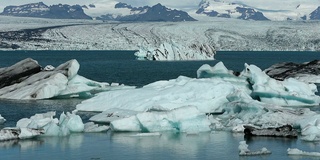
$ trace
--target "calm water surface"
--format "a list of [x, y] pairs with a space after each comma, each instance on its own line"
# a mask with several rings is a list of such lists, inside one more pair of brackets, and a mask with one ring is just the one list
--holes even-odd
[[[43, 159], [227, 159], [318, 159], [315, 157], [307, 157], [287, 156], [287, 148], [298, 148], [307, 151], [320, 151], [320, 144], [312, 142], [304, 142], [297, 139], [256, 137], [247, 141], [250, 150], [258, 150], [265, 147], [272, 151], [272, 155], [248, 157], [238, 157], [238, 147], [239, 141], [245, 140], [242, 134], [237, 134], [216, 131], [211, 133], [203, 133], [199, 135], [189, 135], [173, 133], [164, 133], [160, 136], [152, 137], [132, 137], [133, 133], [97, 133], [75, 134], [65, 137], [45, 137], [29, 140], [0, 142], [0, 151], [1, 159], [34, 159], [38, 158]], [[0, 51], [0, 67], [5, 67], [13, 64], [25, 58], [30, 57], [38, 61], [42, 66], [49, 65], [56, 66], [71, 59], [77, 59], [81, 65], [79, 74], [93, 80], [104, 82], [115, 82], [128, 85], [142, 86], [155, 81], [172, 79], [182, 75], [190, 77], [196, 77], [196, 72], [199, 67], [204, 64], [208, 64], [213, 65], [222, 60], [228, 68], [237, 71], [242, 71], [244, 63], [254, 64], [264, 69], [275, 63], [287, 61], [296, 62], [305, 62], [320, 58], [320, 53], [312, 52], [219, 52], [216, 57], [217, 60], [207, 61], [158, 62], [142, 61], [136, 61], [132, 51]], [[35, 114], [50, 111], [57, 111], [57, 115], [64, 111], [71, 111], [75, 109], [75, 105], [82, 101], [78, 99], [67, 100], [16, 101], [4, 100], [0, 100], [0, 114], [7, 119], [6, 123], [0, 127], [15, 126], [16, 121], [22, 118], [29, 117]], [[94, 113], [82, 113], [81, 116], [85, 121]]]

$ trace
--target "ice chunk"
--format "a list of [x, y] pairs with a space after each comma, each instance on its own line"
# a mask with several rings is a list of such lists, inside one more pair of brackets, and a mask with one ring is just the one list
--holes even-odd
[[[24, 75], [23, 79], [16, 80], [12, 78], [12, 81], [16, 81], [20, 83], [11, 84], [4, 87], [0, 89], [0, 98], [11, 99], [46, 99], [55, 97], [60, 98], [72, 98], [74, 97], [87, 98], [92, 96], [91, 93], [96, 92], [107, 90], [111, 90], [115, 88], [123, 88], [123, 86], [111, 86], [107, 83], [102, 83], [90, 80], [83, 77], [77, 74], [80, 66], [77, 60], [74, 59], [60, 65], [56, 68], [48, 67], [41, 72], [37, 71], [36, 73], [26, 70], [29, 72], [24, 71], [27, 69], [21, 69], [25, 72], [19, 71], [19, 70], [9, 74], [18, 74], [10, 76], [13, 77]], [[0, 72], [8, 69], [0, 69]], [[30, 61], [34, 63], [34, 62], [30, 60], [24, 60], [28, 62]], [[5, 76], [4, 79], [8, 80]], [[9, 67], [10, 70], [12, 67]]]
[[38, 129], [22, 128], [5, 128], [0, 130], [0, 141], [3, 141], [15, 139], [25, 139], [32, 138], [36, 136], [38, 136], [44, 134], [43, 130], [42, 129]]
[[240, 141], [239, 144], [239, 148], [238, 146], [239, 151], [239, 155], [242, 156], [251, 156], [258, 155], [271, 154], [271, 151], [270, 151], [264, 147], [259, 151], [250, 151], [248, 148], [248, 144], [247, 146], [246, 141]]
[[89, 120], [94, 122], [103, 123], [109, 123], [115, 120], [116, 120], [129, 117], [141, 112], [139, 112], [131, 110], [127, 110], [115, 108], [113, 108], [105, 111], [90, 118]]
[[25, 139], [32, 138], [39, 135], [43, 134], [45, 132], [41, 129], [39, 130], [27, 128], [20, 128], [20, 133], [18, 137], [21, 139]]
[[21, 119], [17, 122], [17, 127], [20, 128], [41, 129], [43, 129], [46, 136], [65, 136], [71, 134], [69, 133], [74, 133], [83, 132], [84, 128], [84, 125], [80, 116], [67, 112], [66, 114], [64, 113], [61, 114], [59, 120], [57, 118], [53, 118], [54, 115], [55, 117], [55, 112], [46, 112], [48, 113], [38, 114], [34, 115], [29, 118], [25, 118]]
[[219, 62], [213, 67], [207, 64], [202, 65], [197, 71], [197, 77], [200, 78], [210, 78], [219, 76], [221, 77], [225, 77], [233, 75], [232, 71], [229, 71], [225, 66], [223, 63], [224, 62]]
[[316, 113], [306, 108], [304, 109], [296, 109], [286, 108], [270, 104], [266, 104], [253, 99], [241, 91], [239, 90], [234, 93], [229, 95], [228, 99], [230, 102], [223, 104], [223, 108], [224, 112], [222, 115], [216, 115], [220, 119], [216, 122], [212, 123], [217, 124], [221, 123], [224, 126], [228, 128], [233, 128], [237, 126], [245, 124], [245, 125], [249, 124], [257, 126], [261, 126], [261, 128], [278, 127], [289, 124], [294, 125], [296, 121], [305, 117], [312, 116], [316, 114]]
[[55, 67], [51, 65], [48, 65], [42, 70], [47, 71], [52, 71], [56, 68]]
[[83, 124], [82, 120], [79, 115], [72, 114], [68, 112], [66, 113], [68, 114], [62, 113], [60, 116], [59, 122], [59, 126], [62, 128], [66, 127], [71, 133], [83, 132], [84, 128], [84, 124]]
[[103, 132], [109, 130], [110, 128], [109, 126], [103, 125], [99, 126], [98, 124], [94, 124], [93, 122], [87, 122], [89, 123], [85, 123], [84, 126], [84, 132]]
[[81, 104], [77, 105], [77, 110], [84, 111], [95, 111], [102, 112], [112, 108], [116, 108], [141, 112], [146, 111], [157, 106], [161, 106], [164, 110], [171, 110], [182, 106], [191, 105], [196, 106], [202, 113], [221, 112], [221, 105], [227, 102], [226, 96], [231, 93], [234, 92], [235, 88], [231, 83], [220, 80], [206, 79], [197, 79], [180, 76], [176, 79], [165, 81], [158, 81], [137, 89], [127, 89], [110, 91], [97, 94], [95, 97], [81, 102]]
[[320, 115], [318, 114], [316, 115], [311, 116], [307, 117], [302, 118], [304, 119], [297, 120], [295, 124], [301, 128], [301, 139], [307, 141], [320, 141]]
[[290, 149], [292, 148], [288, 148], [287, 153], [288, 151], [288, 155], [304, 156], [316, 156], [316, 157], [320, 156], [320, 152], [307, 152], [300, 150], [296, 148]]
[[257, 99], [258, 99], [262, 102], [281, 105], [284, 106], [291, 106], [312, 105], [316, 105], [320, 103], [320, 97], [315, 95], [316, 89], [316, 85], [312, 84], [309, 84], [290, 78], [283, 81], [278, 81], [269, 77], [266, 73], [262, 72], [261, 69], [254, 65], [245, 64], [245, 69], [241, 72], [241, 76], [247, 77], [249, 81], [252, 86], [252, 92], [253, 90], [252, 96]]
[[119, 120], [112, 121], [110, 126], [113, 131], [130, 131], [147, 132], [170, 131], [184, 132], [189, 133], [189, 132], [193, 133], [204, 132], [210, 131], [210, 123], [206, 115], [200, 112], [196, 107], [192, 106], [186, 106], [168, 111], [158, 112], [156, 111], [140, 113], [134, 116], [128, 118], [124, 118]]
[[1, 124], [5, 123], [6, 119], [0, 115], [0, 124]]

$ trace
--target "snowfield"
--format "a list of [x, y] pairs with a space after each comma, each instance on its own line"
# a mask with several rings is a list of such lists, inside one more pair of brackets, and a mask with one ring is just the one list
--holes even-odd
[[231, 19], [215, 18], [210, 18], [206, 21], [186, 22], [156, 22], [134, 23], [103, 22], [97, 21], [63, 20], [56, 20], [29, 18], [6, 17], [0, 16], [0, 30], [1, 36], [7, 31], [16, 31], [24, 29], [47, 27], [52, 27], [41, 31], [41, 34], [26, 40], [15, 38], [8, 39], [4, 38], [2, 42], [19, 45], [21, 50], [44, 50], [48, 49], [53, 50], [138, 50], [142, 48], [157, 48], [164, 43], [173, 43], [181, 45], [185, 48], [189, 48], [194, 45], [205, 44], [213, 45], [217, 51], [224, 51], [228, 50], [241, 51], [320, 51], [320, 28], [319, 21], [284, 21], [280, 22], [264, 21], [248, 21]]

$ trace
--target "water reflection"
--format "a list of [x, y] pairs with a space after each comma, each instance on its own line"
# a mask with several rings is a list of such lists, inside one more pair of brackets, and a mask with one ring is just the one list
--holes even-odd
[[115, 133], [111, 134], [111, 142], [119, 144], [124, 145], [132, 149], [137, 147], [145, 152], [152, 152], [156, 150], [163, 149], [168, 150], [177, 154], [187, 154], [191, 156], [195, 155], [210, 143], [211, 139], [209, 131], [208, 133], [204, 133], [193, 135], [184, 134], [180, 133], [163, 133], [159, 136], [140, 137], [132, 136], [137, 133]]

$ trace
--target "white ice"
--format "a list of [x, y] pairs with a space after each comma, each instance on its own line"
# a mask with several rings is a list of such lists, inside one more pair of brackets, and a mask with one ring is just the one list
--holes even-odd
[[1, 116], [1, 113], [0, 115], [0, 124], [1, 124], [5, 123], [6, 119], [5, 118]]
[[160, 47], [156, 48], [146, 48], [146, 46], [141, 46], [139, 50], [135, 54], [138, 60], [153, 60], [161, 61], [182, 60], [213, 60], [216, 52], [214, 46], [210, 46], [210, 44], [192, 44], [191, 46], [179, 45], [179, 44], [172, 41], [170, 43], [166, 42], [160, 45]]
[[77, 60], [74, 59], [60, 65], [54, 69], [50, 66], [51, 70], [45, 70], [31, 76], [25, 80], [19, 83], [14, 84], [0, 89], [0, 98], [9, 99], [47, 99], [55, 97], [62, 98], [70, 98], [74, 97], [87, 98], [92, 96], [91, 92], [95, 92], [105, 90], [109, 90], [126, 87], [126, 86], [115, 85], [111, 85], [107, 83], [102, 83], [91, 80], [77, 74], [80, 67], [80, 65]]
[[111, 122], [110, 126], [113, 131], [127, 131], [148, 132], [171, 131], [177, 132], [194, 133], [205, 132], [210, 131], [210, 123], [205, 114], [200, 112], [196, 107], [192, 106], [185, 106], [179, 108], [168, 111], [154, 111], [139, 113], [137, 115], [117, 120]]
[[248, 144], [247, 146], [246, 141], [240, 141], [239, 144], [239, 148], [238, 146], [239, 151], [239, 155], [242, 156], [249, 156], [260, 155], [271, 154], [271, 152], [267, 149], [264, 147], [259, 151], [250, 151], [248, 148]]
[[[176, 79], [165, 81], [158, 81], [145, 86], [141, 88], [110, 91], [97, 94], [95, 97], [84, 101], [77, 106], [77, 110], [84, 111], [91, 111], [106, 112], [94, 117], [94, 121], [111, 122], [112, 129], [116, 131], [151, 131], [174, 130], [171, 125], [154, 123], [154, 119], [163, 120], [161, 118], [181, 110], [187, 110], [184, 106], [194, 106], [199, 113], [224, 113], [219, 115], [212, 115], [207, 118], [210, 122], [211, 129], [233, 129], [238, 132], [242, 131], [243, 127], [239, 127], [244, 124], [258, 126], [262, 128], [273, 127], [278, 127], [289, 124], [293, 125], [299, 120], [316, 115], [316, 113], [306, 108], [301, 108], [293, 109], [285, 106], [316, 105], [319, 103], [319, 96], [314, 95], [316, 90], [315, 85], [309, 84], [292, 79], [281, 82], [273, 79], [269, 77], [257, 67], [253, 65], [245, 65], [245, 69], [239, 76], [235, 76], [233, 71], [228, 70], [221, 62], [212, 67], [205, 65], [199, 68], [197, 74], [199, 78], [190, 78], [181, 76]], [[182, 123], [188, 125], [198, 125], [197, 121], [193, 120]], [[298, 125], [294, 125], [300, 128], [304, 128]], [[131, 111], [142, 112], [140, 113], [135, 113]], [[174, 122], [176, 120], [169, 120]]]
[[59, 119], [53, 117], [57, 114], [54, 112], [46, 112], [48, 113], [36, 114], [35, 115], [28, 118], [24, 118], [19, 120], [17, 123], [16, 127], [20, 128], [37, 129], [43, 129], [44, 131], [44, 135], [47, 136], [66, 136], [72, 133], [91, 132], [100, 132], [105, 131], [109, 129], [107, 126], [100, 126], [93, 123], [84, 124], [81, 119], [79, 115], [72, 113], [67, 112], [66, 114], [64, 113], [61, 114]]
[[320, 49], [317, 40], [320, 34], [320, 27], [319, 22], [291, 21], [276, 22], [268, 21], [262, 22], [220, 18], [210, 18], [205, 16], [204, 21], [188, 22], [169, 22], [127, 23], [105, 23], [98, 21], [70, 20], [57, 20], [0, 16], [0, 31], [8, 31], [42, 27], [58, 25], [65, 25], [77, 23], [83, 25], [74, 25], [49, 29], [42, 34], [41, 38], [48, 39], [52, 41], [19, 41], [15, 40], [2, 42], [10, 44], [16, 44], [21, 46], [21, 50], [123, 50], [138, 50], [142, 47], [147, 49], [152, 48], [158, 48], [162, 44], [173, 41], [179, 46], [183, 46], [187, 50], [182, 52], [191, 54], [195, 51], [191, 47], [195, 45], [206, 44], [214, 46], [217, 51], [253, 51], [310, 51], [319, 51]]
[[320, 152], [308, 152], [300, 150], [296, 148], [290, 149], [292, 148], [288, 148], [287, 153], [288, 151], [288, 155], [301, 156], [313, 156], [318, 157], [320, 156]]
[[101, 123], [109, 123], [113, 121], [118, 119], [127, 118], [131, 116], [135, 115], [140, 112], [131, 110], [127, 110], [115, 108], [111, 108], [90, 118], [89, 120], [94, 122]]

